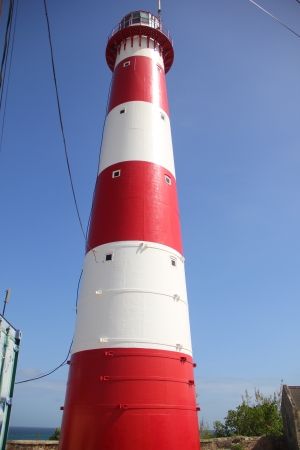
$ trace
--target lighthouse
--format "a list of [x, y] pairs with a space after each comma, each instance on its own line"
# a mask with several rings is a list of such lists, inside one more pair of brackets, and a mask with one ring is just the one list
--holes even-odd
[[63, 417], [60, 450], [199, 450], [199, 432], [189, 318], [171, 131], [165, 74], [170, 70], [175, 56], [171, 38], [163, 28], [159, 17], [144, 11], [134, 11], [124, 17], [109, 38], [106, 50], [106, 61], [113, 74], [104, 129], [99, 171], [96, 184], [79, 297], [77, 317]]

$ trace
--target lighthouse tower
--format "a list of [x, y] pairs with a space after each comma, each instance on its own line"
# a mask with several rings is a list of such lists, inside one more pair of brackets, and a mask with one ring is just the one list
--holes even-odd
[[96, 186], [79, 299], [77, 319], [64, 412], [60, 450], [199, 450], [199, 435], [190, 330], [173, 153], [165, 75], [171, 67], [174, 56], [172, 41], [163, 29], [159, 18], [145, 11], [134, 11], [123, 18], [108, 40], [105, 59], [113, 73], [113, 77], [102, 145], [99, 173]]

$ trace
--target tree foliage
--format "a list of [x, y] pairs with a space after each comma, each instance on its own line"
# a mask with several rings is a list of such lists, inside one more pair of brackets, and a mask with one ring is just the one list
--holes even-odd
[[280, 411], [280, 405], [281, 391], [270, 396], [264, 396], [259, 390], [255, 390], [254, 397], [254, 401], [249, 395], [247, 391], [242, 399], [242, 403], [234, 410], [229, 410], [225, 418], [224, 423], [217, 421], [214, 424], [215, 435], [219, 437], [236, 435], [249, 436], [281, 436], [283, 432], [283, 426]]
[[49, 438], [49, 440], [59, 440], [60, 438], [60, 428], [56, 428], [53, 433]]

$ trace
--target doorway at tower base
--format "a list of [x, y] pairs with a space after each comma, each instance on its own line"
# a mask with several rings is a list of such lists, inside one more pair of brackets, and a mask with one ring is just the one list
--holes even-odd
[[73, 354], [70, 364], [70, 370], [64, 414], [60, 450], [200, 450], [199, 435], [195, 433], [195, 427], [198, 428], [197, 407], [195, 403], [195, 385], [193, 375], [194, 364], [192, 358], [184, 353], [140, 348], [109, 348], [83, 351]]

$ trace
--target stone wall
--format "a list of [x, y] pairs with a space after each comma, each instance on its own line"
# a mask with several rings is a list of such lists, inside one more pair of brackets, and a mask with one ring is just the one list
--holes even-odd
[[241, 450], [286, 450], [285, 442], [281, 439], [276, 439], [264, 437], [243, 437], [235, 436], [237, 437], [221, 438], [216, 438], [204, 440], [201, 440], [201, 450]]
[[43, 441], [31, 440], [33, 441], [25, 440], [18, 440], [14, 441], [8, 441], [6, 446], [6, 450], [58, 450], [58, 441]]
[[[286, 450], [286, 447], [282, 439], [274, 439], [263, 437], [231, 437], [229, 438], [218, 438], [201, 440], [201, 449], [204, 450], [278, 450]], [[58, 441], [8, 441], [6, 448], [6, 450], [58, 450]]]
[[286, 447], [290, 450], [300, 450], [300, 386], [290, 386], [284, 385], [282, 392], [281, 411], [283, 420], [284, 430], [285, 437], [288, 445]]

